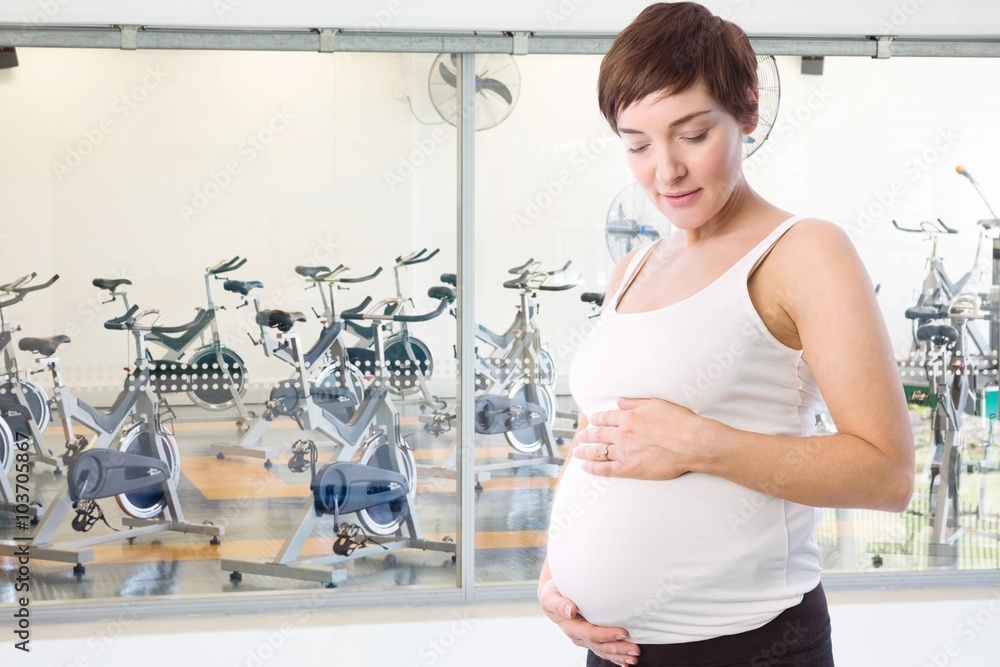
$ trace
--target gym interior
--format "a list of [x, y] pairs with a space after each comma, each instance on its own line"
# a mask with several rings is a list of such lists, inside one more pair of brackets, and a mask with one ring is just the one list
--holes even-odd
[[[0, 54], [0, 195], [1, 414], [0, 603], [6, 625], [25, 605], [17, 553], [30, 544], [30, 606], [37, 664], [83, 664], [103, 653], [126, 660], [157, 634], [156, 660], [207, 654], [228, 664], [292, 664], [336, 636], [342, 656], [384, 665], [537, 663], [516, 647], [521, 636], [546, 664], [580, 664], [580, 655], [532, 603], [549, 531], [573, 517], [550, 517], [553, 490], [579, 417], [566, 380], [575, 352], [593, 331], [611, 269], [628, 251], [672, 232], [630, 177], [623, 144], [600, 116], [595, 100], [596, 74], [611, 39], [645, 4], [513, 3], [509, 17], [471, 6], [452, 18], [441, 1], [429, 14], [402, 1], [331, 9], [306, 1], [279, 17], [250, 2], [161, 9], [19, 2], [1, 11]], [[818, 534], [843, 664], [985, 665], [1000, 647], [992, 620], [1000, 608], [1000, 409], [997, 404], [1000, 319], [999, 165], [995, 108], [1000, 104], [1000, 12], [984, 1], [946, 21], [933, 3], [853, 3], [865, 20], [836, 9], [839, 23], [721, 0], [704, 4], [746, 28], [758, 52], [763, 124], [744, 148], [744, 171], [752, 187], [783, 208], [843, 225], [868, 268], [896, 351], [916, 441], [915, 492], [905, 512], [825, 509]], [[860, 649], [875, 626], [891, 638], [878, 662]], [[608, 526], [608, 549], [628, 548], [629, 537]], [[836, 432], [832, 418], [821, 413], [815, 432]], [[655, 530], [656, 507], [636, 509]], [[750, 502], [734, 524], [753, 520]]]

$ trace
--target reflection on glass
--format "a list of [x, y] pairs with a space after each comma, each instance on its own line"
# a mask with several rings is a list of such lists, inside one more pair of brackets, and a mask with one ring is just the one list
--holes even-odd
[[[5, 86], [16, 103], [0, 110], [1, 119], [25, 130], [3, 138], [3, 193], [18, 224], [0, 232], [2, 339], [6, 371], [0, 379], [0, 461], [6, 473], [0, 531], [6, 553], [13, 553], [15, 536], [31, 539], [33, 601], [320, 588], [367, 589], [455, 587], [456, 478], [435, 479], [422, 472], [439, 456], [432, 431], [455, 420], [454, 320], [446, 313], [455, 295], [437, 276], [455, 268], [456, 240], [453, 150], [454, 130], [446, 125], [429, 139], [404, 100], [370, 82], [404, 78], [410, 55], [181, 52], [110, 53], [35, 49]], [[19, 478], [30, 491], [30, 502], [19, 508]], [[19, 446], [33, 464], [17, 471]], [[3, 557], [0, 568], [15, 574], [17, 560]]]

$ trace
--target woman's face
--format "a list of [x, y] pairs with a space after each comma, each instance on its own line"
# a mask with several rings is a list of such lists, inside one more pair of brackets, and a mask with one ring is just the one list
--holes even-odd
[[678, 229], [693, 229], [699, 227], [719, 213], [730, 199], [737, 186], [743, 182], [742, 167], [742, 144], [744, 134], [754, 131], [754, 124], [742, 125], [714, 100], [703, 83], [699, 82], [682, 92], [661, 97], [661, 93], [654, 93], [632, 104], [618, 115], [619, 135], [626, 142], [628, 163], [633, 175], [659, 210]]

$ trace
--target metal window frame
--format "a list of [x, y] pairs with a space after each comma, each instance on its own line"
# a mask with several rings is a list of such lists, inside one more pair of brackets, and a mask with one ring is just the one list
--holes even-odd
[[[309, 30], [202, 30], [141, 26], [63, 27], [31, 25], [0, 25], [0, 45], [30, 48], [89, 48], [185, 50], [236, 50], [399, 53], [461, 53], [458, 72], [460, 105], [456, 125], [458, 133], [457, 150], [458, 354], [460, 373], [460, 410], [457, 430], [463, 442], [474, 442], [473, 405], [474, 304], [475, 156], [475, 53], [602, 55], [610, 46], [614, 35], [569, 35], [517, 32], [495, 33], [408, 33], [385, 31], [346, 31], [328, 27]], [[475, 581], [475, 527], [474, 460], [473, 451], [459, 446], [457, 460], [459, 475], [459, 551], [455, 589], [439, 589], [314, 592], [300, 590], [229, 594], [221, 593], [159, 597], [32, 602], [32, 616], [36, 621], [61, 622], [76, 620], [83, 611], [90, 620], [115, 619], [126, 606], [134, 618], [318, 610], [386, 605], [441, 605], [530, 600], [536, 595], [532, 584], [482, 584]], [[754, 49], [761, 55], [791, 56], [926, 57], [1000, 57], [1000, 39], [904, 38], [889, 36], [804, 37], [762, 36], [750, 37]], [[827, 589], [932, 588], [979, 587], [1000, 585], [1000, 570], [846, 573], [830, 572], [822, 576]], [[0, 605], [1, 626], [9, 623], [14, 605]]]
[[[614, 39], [614, 34], [580, 35], [515, 31], [474, 33], [453, 32], [421, 33], [381, 30], [344, 30], [333, 27], [293, 30], [240, 29], [236, 30], [177, 28], [131, 25], [92, 27], [0, 24], [0, 45], [19, 47], [92, 48], [191, 50], [247, 50], [325, 52], [485, 53], [536, 54], [604, 54]], [[805, 56], [916, 57], [1000, 57], [1000, 38], [900, 37], [889, 35], [862, 35], [835, 37], [782, 36], [751, 36], [752, 47], [761, 55]]]

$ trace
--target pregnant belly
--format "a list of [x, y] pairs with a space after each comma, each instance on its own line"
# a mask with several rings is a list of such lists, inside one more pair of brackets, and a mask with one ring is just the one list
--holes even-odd
[[[576, 603], [582, 616], [594, 624], [626, 628], [636, 642], [655, 640], [665, 633], [698, 639], [713, 635], [712, 626], [731, 626], [740, 613], [769, 620], [760, 610], [771, 605], [780, 612], [788, 596], [786, 577], [788, 542], [782, 501], [716, 477], [691, 472], [671, 480], [653, 481], [596, 477], [581, 470], [579, 459], [571, 459], [554, 498], [549, 534], [548, 562], [554, 581], [562, 595]], [[754, 628], [755, 619], [745, 619]]]

